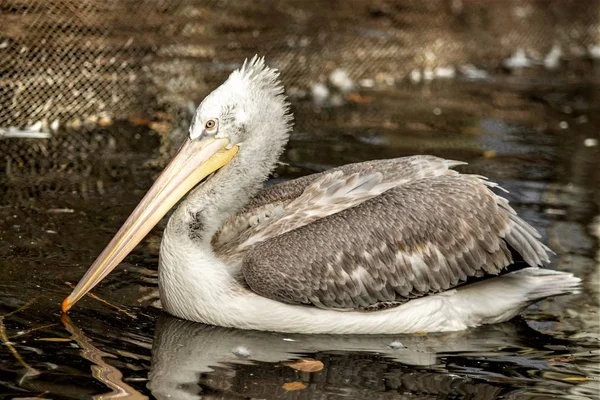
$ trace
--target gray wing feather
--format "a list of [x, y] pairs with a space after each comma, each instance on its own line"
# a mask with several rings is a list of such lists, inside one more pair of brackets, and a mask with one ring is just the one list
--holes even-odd
[[319, 179], [336, 172], [340, 171], [347, 175], [358, 173], [365, 174], [376, 172], [380, 172], [390, 180], [395, 180], [404, 178], [413, 180], [425, 176], [434, 176], [446, 172], [452, 167], [465, 164], [465, 162], [443, 159], [438, 157], [426, 155], [413, 156], [391, 159], [369, 161], [344, 165], [322, 172], [287, 181], [264, 189], [254, 196], [237, 215], [242, 215], [262, 206], [276, 202], [293, 200], [301, 195], [307, 187]]
[[244, 278], [252, 290], [265, 297], [292, 304], [311, 304], [325, 308], [370, 310], [400, 304], [412, 298], [449, 289], [458, 285], [469, 277], [497, 273], [513, 262], [507, 244], [523, 255], [525, 261], [532, 266], [539, 265], [548, 260], [548, 248], [539, 242], [537, 231], [516, 215], [506, 200], [493, 193], [488, 186], [494, 186], [473, 175], [444, 174], [410, 180], [361, 203], [254, 245], [244, 256], [242, 268]]
[[418, 179], [456, 173], [448, 168], [465, 163], [431, 156], [413, 156], [386, 160], [378, 160], [346, 165], [320, 173], [285, 182], [262, 190], [237, 214], [225, 222], [212, 241], [215, 252], [225, 257], [235, 257], [252, 245], [300, 227], [327, 216], [354, 206], [391, 188]]

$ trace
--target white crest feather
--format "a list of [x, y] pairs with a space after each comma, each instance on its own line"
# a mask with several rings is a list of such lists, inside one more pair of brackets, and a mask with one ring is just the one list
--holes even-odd
[[268, 67], [265, 63], [264, 57], [260, 57], [256, 55], [250, 59], [246, 59], [240, 69], [234, 71], [229, 78], [231, 80], [238, 80], [259, 89], [270, 91], [275, 94], [279, 95], [284, 93], [284, 89], [279, 78], [279, 72], [277, 69]]

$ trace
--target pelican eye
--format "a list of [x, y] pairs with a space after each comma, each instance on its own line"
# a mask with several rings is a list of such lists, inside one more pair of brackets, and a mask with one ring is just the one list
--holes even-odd
[[218, 119], [211, 119], [207, 121], [206, 121], [204, 125], [203, 134], [212, 135], [216, 135], [218, 131]]

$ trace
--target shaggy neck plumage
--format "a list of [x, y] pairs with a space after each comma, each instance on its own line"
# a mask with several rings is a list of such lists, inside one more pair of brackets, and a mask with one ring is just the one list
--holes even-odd
[[221, 123], [219, 134], [232, 140], [231, 144], [239, 146], [239, 151], [232, 161], [191, 192], [174, 213], [169, 222], [165, 233], [182, 239], [185, 235], [196, 244], [209, 245], [212, 237], [225, 220], [237, 212], [256, 193], [272, 171], [287, 142], [291, 128], [292, 117], [276, 71], [267, 67], [262, 58], [255, 57], [251, 60], [246, 61], [240, 69], [232, 73], [226, 82], [210, 94], [200, 105], [190, 128], [190, 139], [195, 140], [201, 137], [203, 122], [209, 118], [217, 118]]
[[225, 220], [237, 212], [256, 194], [275, 167], [280, 155], [284, 148], [288, 138], [288, 127], [283, 125], [278, 127], [280, 131], [264, 135], [269, 139], [269, 143], [254, 142], [242, 143], [238, 154], [231, 163], [221, 169], [192, 191], [173, 214], [169, 221], [165, 234], [184, 235], [200, 244], [209, 244], [213, 236]]

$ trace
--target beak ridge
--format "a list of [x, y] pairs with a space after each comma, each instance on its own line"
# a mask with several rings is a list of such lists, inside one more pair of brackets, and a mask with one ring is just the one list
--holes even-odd
[[135, 247], [172, 207], [201, 180], [230, 162], [235, 156], [239, 148], [235, 146], [229, 146], [229, 139], [210, 137], [202, 140], [188, 140], [183, 144], [174, 158], [163, 171], [123, 225], [107, 246], [98, 257], [68, 297], [64, 299], [61, 306], [63, 313], [67, 312], [75, 303], [95, 286], [119, 264]]

